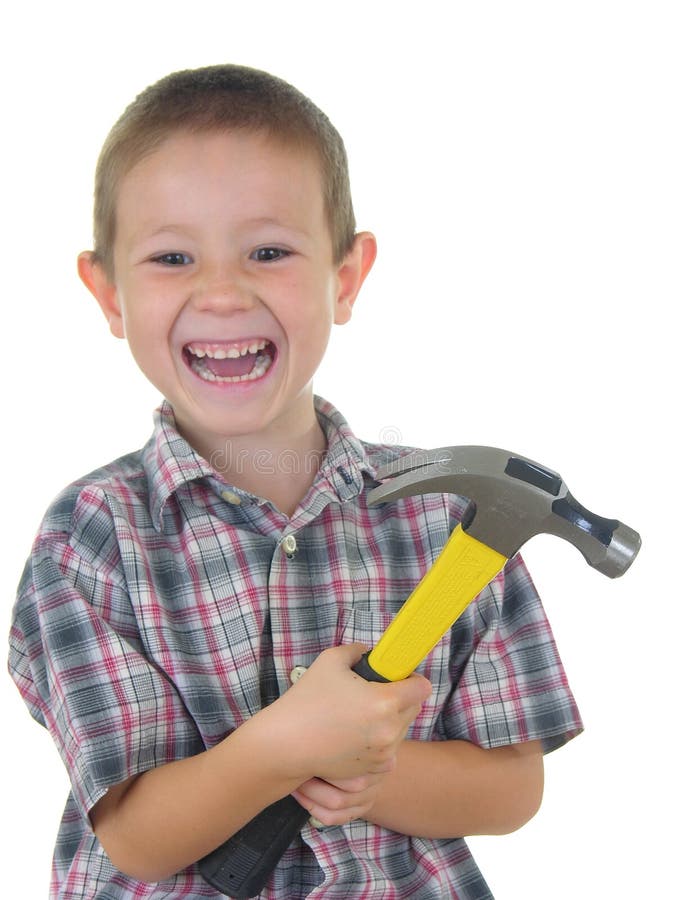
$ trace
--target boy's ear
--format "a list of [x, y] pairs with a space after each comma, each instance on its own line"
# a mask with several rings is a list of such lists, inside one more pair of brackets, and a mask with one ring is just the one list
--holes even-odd
[[125, 337], [123, 320], [118, 301], [116, 286], [109, 279], [102, 265], [95, 257], [92, 251], [86, 251], [79, 254], [77, 263], [79, 276], [85, 285], [96, 299], [109, 324], [110, 330], [115, 337], [121, 338]]
[[338, 324], [345, 324], [351, 317], [353, 306], [361, 287], [375, 260], [377, 251], [376, 239], [371, 232], [360, 232], [355, 237], [353, 245], [339, 266], [337, 274], [339, 287], [336, 302], [334, 322]]

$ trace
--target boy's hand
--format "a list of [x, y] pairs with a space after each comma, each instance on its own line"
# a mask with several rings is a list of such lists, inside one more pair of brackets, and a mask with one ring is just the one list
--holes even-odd
[[397, 750], [431, 690], [430, 682], [416, 674], [402, 681], [384, 684], [366, 681], [351, 670], [367, 648], [361, 643], [333, 648], [323, 652], [298, 682], [279, 699], [259, 715], [270, 730], [266, 734], [274, 736], [275, 754], [286, 775], [297, 779], [298, 786], [316, 777], [335, 786], [366, 775], [381, 775], [393, 769]]
[[310, 779], [293, 792], [293, 796], [301, 806], [305, 808], [318, 823], [325, 826], [341, 825], [358, 818], [364, 818], [373, 805], [378, 795], [379, 786], [387, 774], [370, 774], [354, 778], [330, 783], [317, 778]]

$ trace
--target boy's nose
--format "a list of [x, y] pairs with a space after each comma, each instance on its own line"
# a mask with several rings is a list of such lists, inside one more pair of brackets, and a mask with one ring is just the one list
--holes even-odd
[[256, 297], [252, 286], [248, 285], [243, 277], [230, 273], [217, 272], [211, 274], [205, 273], [193, 287], [191, 298], [193, 304], [199, 311], [211, 311], [226, 314], [230, 312], [238, 312], [252, 308], [256, 302]]

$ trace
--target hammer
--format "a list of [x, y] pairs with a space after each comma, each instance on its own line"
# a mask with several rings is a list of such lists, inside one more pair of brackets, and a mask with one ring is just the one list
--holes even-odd
[[[412, 453], [377, 470], [379, 485], [369, 493], [367, 504], [371, 506], [418, 494], [448, 492], [471, 500], [461, 523], [452, 532], [445, 548], [394, 618], [374, 648], [357, 663], [353, 670], [369, 681], [389, 682], [407, 678], [467, 607], [530, 537], [542, 533], [554, 534], [577, 547], [589, 565], [612, 579], [625, 573], [642, 545], [639, 534], [617, 520], [603, 518], [585, 509], [575, 500], [558, 474], [529, 459], [493, 447], [463, 446]], [[250, 898], [260, 893], [286, 848], [310, 816], [290, 795], [271, 805], [199, 863], [200, 872], [212, 886], [231, 898]]]

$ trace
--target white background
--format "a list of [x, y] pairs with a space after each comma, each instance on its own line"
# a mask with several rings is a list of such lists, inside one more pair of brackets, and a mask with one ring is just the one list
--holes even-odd
[[[44, 508], [66, 482], [146, 441], [157, 396], [134, 368], [123, 342], [115, 341], [75, 273], [75, 254], [90, 245], [91, 179], [99, 146], [116, 117], [139, 90], [171, 70], [226, 61], [266, 68], [294, 83], [327, 111], [345, 138], [350, 156], [358, 224], [378, 235], [381, 253], [349, 326], [338, 330], [315, 387], [346, 413], [359, 435], [427, 446], [480, 442], [510, 448], [560, 471], [581, 502], [603, 515], [616, 516], [642, 532], [644, 547], [632, 571], [615, 583], [591, 570], [570, 546], [541, 536], [525, 553], [547, 609], [588, 730], [548, 760], [545, 802], [537, 818], [512, 837], [474, 839], [471, 844], [498, 900], [666, 896], [672, 890], [667, 869], [672, 850], [672, 580], [671, 311], [673, 301], [675, 33], [670, 3], [575, 0], [564, 2], [302, 2], [66, 3], [17, 3], [2, 22], [3, 434], [3, 614], [8, 625], [16, 583]], [[51, 740], [29, 717], [8, 677], [0, 678], [3, 724], [3, 897], [45, 898], [52, 843], [68, 786]]]

